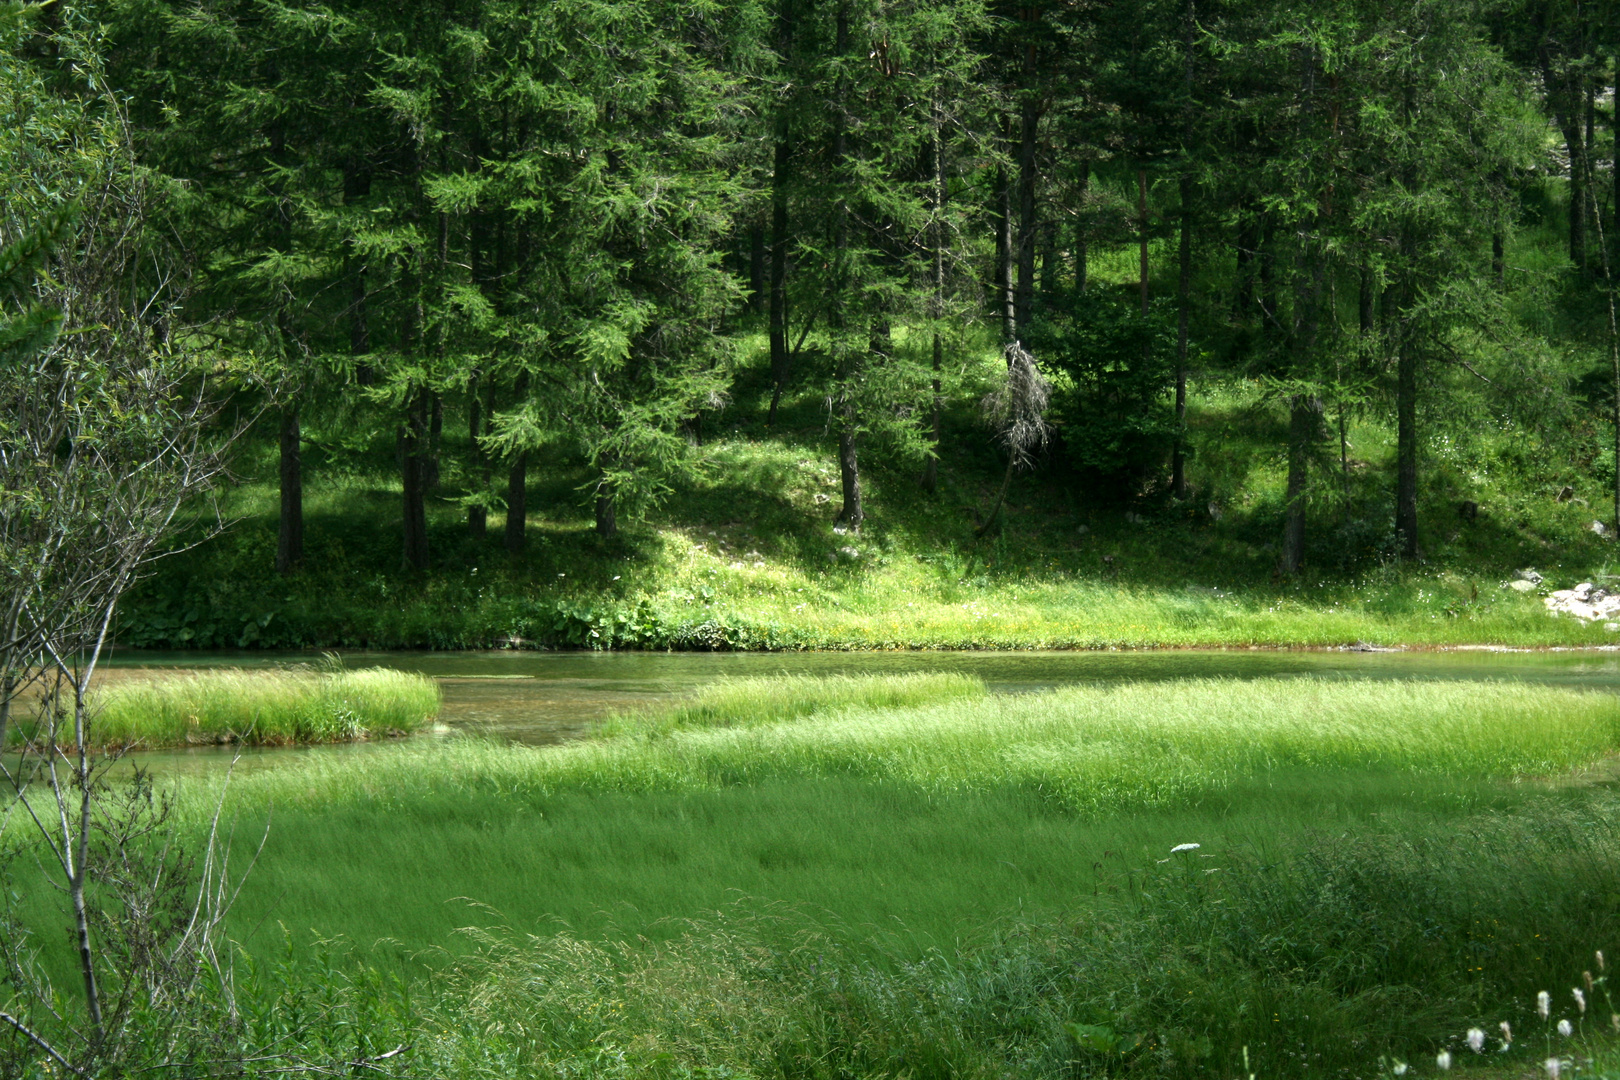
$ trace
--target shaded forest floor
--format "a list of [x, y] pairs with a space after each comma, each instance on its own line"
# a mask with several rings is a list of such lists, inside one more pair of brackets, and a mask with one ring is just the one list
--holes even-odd
[[[307, 428], [305, 565], [285, 579], [272, 572], [277, 529], [274, 442], [249, 441], [223, 505], [233, 522], [224, 533], [167, 560], [124, 601], [118, 641], [134, 647], [394, 648], [627, 647], [722, 649], [1284, 646], [1598, 645], [1620, 637], [1545, 613], [1539, 597], [1503, 587], [1523, 567], [1546, 575], [1542, 591], [1606, 577], [1617, 565], [1613, 544], [1590, 532], [1608, 500], [1591, 471], [1549, 460], [1522, 431], [1433, 436], [1423, 448], [1421, 506], [1424, 559], [1406, 564], [1393, 558], [1393, 432], [1351, 417], [1342, 459], [1335, 418], [1316, 469], [1304, 574], [1284, 580], [1275, 573], [1282, 521], [1284, 413], [1253, 381], [1196, 382], [1189, 413], [1190, 499], [1174, 501], [1159, 487], [1098, 493], [1064, 468], [1060, 442], [1038, 468], [1014, 477], [1005, 511], [980, 539], [1005, 462], [969, 408], [948, 416], [938, 491], [923, 493], [916, 465], [869, 446], [862, 459], [868, 518], [858, 535], [835, 529], [840, 484], [822, 400], [790, 398], [774, 430], [762, 423], [770, 386], [758, 349], [728, 406], [693, 431], [698, 468], [659, 506], [609, 539], [593, 532], [586, 469], [564, 448], [531, 456], [527, 545], [516, 555], [502, 548], [502, 512], [492, 511], [486, 539], [469, 537], [452, 464], [429, 502], [430, 573], [402, 570], [400, 491], [390, 431], [373, 431], [367, 454], [328, 447], [318, 426]], [[462, 419], [445, 415], [445, 461], [457, 461]], [[1472, 520], [1459, 512], [1465, 500], [1479, 505]]]

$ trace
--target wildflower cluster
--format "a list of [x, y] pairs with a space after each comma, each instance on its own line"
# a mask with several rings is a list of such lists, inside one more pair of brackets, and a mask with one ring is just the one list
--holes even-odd
[[[1552, 1052], [1541, 1062], [1548, 1080], [1561, 1080], [1566, 1071], [1574, 1072], [1581, 1066], [1591, 1064], [1591, 1057], [1578, 1058], [1571, 1052], [1560, 1052], [1562, 1045], [1554, 1042], [1554, 1032], [1559, 1040], [1575, 1040], [1596, 993], [1601, 991], [1610, 1008], [1610, 1026], [1615, 1034], [1620, 1035], [1620, 1012], [1616, 1012], [1607, 986], [1606, 961], [1602, 950], [1594, 952], [1598, 975], [1594, 976], [1590, 970], [1582, 972], [1582, 986], [1571, 987], [1570, 995], [1575, 1007], [1575, 1017], [1554, 1017], [1554, 996], [1545, 989], [1536, 994], [1536, 1013], [1548, 1028], [1547, 1049]], [[1475, 1026], [1465, 1031], [1464, 1044], [1475, 1054], [1483, 1054], [1487, 1048], [1487, 1034], [1483, 1028]], [[1507, 1053], [1515, 1045], [1511, 1024], [1505, 1020], [1499, 1023], [1498, 1053]], [[1436, 1054], [1435, 1063], [1439, 1071], [1450, 1071], [1457, 1062], [1449, 1049], [1443, 1049]], [[1385, 1061], [1387, 1071], [1396, 1077], [1405, 1077], [1411, 1069], [1406, 1061]]]

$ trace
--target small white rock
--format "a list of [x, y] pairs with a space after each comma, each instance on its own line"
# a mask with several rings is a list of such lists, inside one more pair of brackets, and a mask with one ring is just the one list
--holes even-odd
[[1534, 591], [1536, 587], [1535, 583], [1523, 578], [1506, 583], [1506, 587], [1521, 593], [1528, 593]]

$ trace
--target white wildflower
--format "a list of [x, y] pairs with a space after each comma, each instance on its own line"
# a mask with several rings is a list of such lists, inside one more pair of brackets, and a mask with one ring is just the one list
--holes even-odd
[[1466, 1035], [1467, 1044], [1471, 1050], [1477, 1054], [1482, 1052], [1485, 1040], [1485, 1035], [1482, 1029], [1476, 1027], [1469, 1029]]
[[1171, 849], [1171, 854], [1198, 849], [1202, 846], [1198, 843], [1185, 843], [1176, 846]]
[[1436, 1062], [1439, 1069], [1443, 1070], [1449, 1070], [1453, 1064], [1452, 1057], [1449, 1051], [1442, 1051], [1437, 1055]]
[[1408, 1065], [1404, 1062], [1396, 1062], [1391, 1070], [1395, 1076], [1404, 1076], [1408, 1070]]
[[1537, 1009], [1540, 1016], [1544, 1019], [1548, 1018], [1550, 1010], [1550, 994], [1546, 991], [1540, 991], [1537, 996]]
[[1561, 1060], [1555, 1057], [1546, 1059], [1544, 1064], [1548, 1077], [1552, 1080], [1558, 1080], [1561, 1070]]
[[1502, 1040], [1505, 1047], [1512, 1044], [1512, 1033], [1510, 1025], [1508, 1021], [1502, 1021], [1499, 1026], [1502, 1033]]
[[1601, 973], [1605, 969], [1605, 961], [1603, 952], [1601, 950], [1597, 950], [1595, 954], [1597, 964]]
[[1582, 1014], [1586, 1011], [1587, 1005], [1585, 996], [1581, 989], [1577, 988], [1572, 988], [1572, 994]]
[[1573, 1031], [1572, 1025], [1568, 1019], [1561, 1019], [1557, 1025], [1557, 1030], [1560, 1035], [1567, 1038], [1572, 1035]]

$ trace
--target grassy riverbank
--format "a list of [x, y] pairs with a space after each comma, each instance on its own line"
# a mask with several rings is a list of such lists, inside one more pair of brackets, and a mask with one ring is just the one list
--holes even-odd
[[[439, 712], [441, 695], [432, 678], [383, 668], [327, 671], [297, 668], [269, 671], [230, 669], [126, 677], [92, 691], [90, 742], [99, 747], [165, 748], [230, 743], [258, 746], [297, 745], [351, 741], [421, 732]], [[35, 726], [25, 721], [12, 730], [12, 743], [34, 736]]]
[[[1351, 417], [1347, 438], [1357, 460], [1342, 484], [1314, 499], [1305, 571], [1293, 580], [1276, 577], [1285, 478], [1277, 451], [1286, 417], [1258, 382], [1205, 383], [1189, 405], [1190, 472], [1198, 498], [1179, 503], [1157, 494], [1121, 503], [1088, 498], [1060, 468], [1015, 476], [1004, 521], [982, 539], [975, 535], [1004, 471], [969, 411], [948, 417], [954, 451], [933, 496], [918, 490], [914, 467], [872, 451], [864, 467], [869, 520], [858, 535], [835, 530], [839, 475], [824, 445], [816, 402], [796, 402], [773, 430], [764, 428], [753, 384], [745, 380], [727, 424], [696, 450], [697, 462], [658, 509], [609, 540], [596, 536], [580, 493], [590, 476], [563, 445], [542, 456], [548, 469], [531, 477], [526, 547], [515, 554], [501, 547], [502, 514], [493, 512], [487, 539], [469, 537], [452, 476], [429, 505], [430, 573], [400, 570], [400, 500], [391, 440], [369, 457], [328, 456], [317, 435], [304, 455], [308, 553], [301, 569], [285, 578], [273, 574], [277, 501], [273, 444], [247, 443], [246, 480], [224, 496], [235, 523], [225, 534], [167, 561], [123, 603], [117, 632], [122, 645], [161, 648], [424, 648], [527, 647], [731, 649], [1414, 645], [1594, 645], [1618, 640], [1599, 626], [1548, 617], [1538, 597], [1503, 588], [1521, 567], [1537, 567], [1554, 589], [1620, 570], [1613, 543], [1590, 532], [1603, 485], [1555, 451], [1530, 454], [1525, 431], [1481, 429], [1465, 444], [1445, 437], [1427, 447], [1422, 503], [1424, 560], [1403, 564], [1391, 556], [1392, 432]], [[1463, 500], [1480, 507], [1469, 520], [1457, 514]]]

